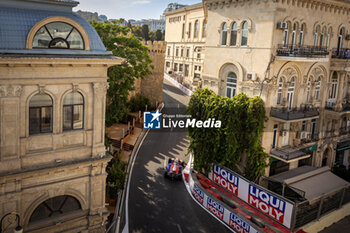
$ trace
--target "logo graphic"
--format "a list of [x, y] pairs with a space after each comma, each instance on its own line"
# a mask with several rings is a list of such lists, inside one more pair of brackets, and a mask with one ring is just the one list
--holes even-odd
[[160, 129], [161, 127], [161, 120], [160, 116], [162, 115], [158, 110], [155, 112], [144, 112], [143, 119], [143, 128], [146, 129]]
[[268, 193], [261, 189], [250, 184], [249, 183], [248, 203], [264, 213], [275, 219], [281, 223], [283, 224], [284, 223], [284, 219], [286, 203], [284, 200], [280, 199], [273, 195]]
[[239, 180], [238, 176], [235, 175], [223, 168], [214, 164], [212, 170], [212, 179], [213, 181], [232, 193], [237, 196], [238, 196], [238, 186]]

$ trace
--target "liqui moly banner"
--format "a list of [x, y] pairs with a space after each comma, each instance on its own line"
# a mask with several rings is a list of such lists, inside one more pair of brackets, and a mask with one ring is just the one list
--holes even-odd
[[203, 205], [204, 197], [204, 193], [195, 183], [193, 186], [192, 193], [193, 195], [199, 203]]
[[236, 233], [259, 233], [253, 226], [249, 225], [248, 221], [243, 219], [236, 213], [231, 212], [222, 205], [212, 198], [205, 194], [205, 193], [199, 186], [195, 184], [191, 174], [190, 175], [189, 184], [189, 188], [192, 195], [197, 201], [201, 205], [216, 217], [224, 222], [233, 229]]
[[[236, 232], [241, 233], [245, 233], [254, 232], [249, 229], [251, 229], [250, 225], [243, 220], [239, 217], [233, 213], [230, 213], [229, 224], [234, 230]], [[254, 228], [253, 230], [255, 230]]]
[[229, 170], [218, 165], [214, 164], [211, 172], [208, 177], [214, 182], [228, 191], [266, 215], [282, 224], [288, 228], [292, 227], [291, 226], [292, 215], [294, 206], [292, 203], [287, 201], [273, 193], [272, 192], [260, 187], [259, 186], [248, 181], [239, 175]]
[[233, 194], [237, 196], [238, 196], [239, 177], [219, 166], [215, 165], [213, 166], [213, 170], [211, 174], [211, 180], [218, 184]]
[[206, 208], [211, 212], [217, 217], [222, 220], [224, 219], [224, 207], [219, 204], [215, 201], [209, 197], [207, 197], [207, 204]]

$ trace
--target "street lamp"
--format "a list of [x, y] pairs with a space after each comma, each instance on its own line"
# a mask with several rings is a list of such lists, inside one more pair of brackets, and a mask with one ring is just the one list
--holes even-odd
[[23, 233], [23, 229], [20, 225], [20, 217], [18, 213], [16, 212], [11, 212], [6, 214], [1, 218], [0, 223], [0, 233], [2, 233], [2, 223], [5, 218], [6, 217], [10, 215], [15, 215], [17, 220], [17, 226], [14, 230], [14, 233]]

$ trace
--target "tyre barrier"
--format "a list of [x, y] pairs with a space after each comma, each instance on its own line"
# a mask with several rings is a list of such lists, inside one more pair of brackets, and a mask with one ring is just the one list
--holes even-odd
[[227, 198], [214, 191], [219, 191], [207, 182], [207, 178], [201, 174], [194, 173], [193, 170], [189, 174], [189, 182], [185, 183], [186, 187], [188, 191], [195, 201], [210, 213], [221, 222], [228, 228], [234, 232], [252, 233], [265, 232], [264, 230], [241, 214], [234, 201]]

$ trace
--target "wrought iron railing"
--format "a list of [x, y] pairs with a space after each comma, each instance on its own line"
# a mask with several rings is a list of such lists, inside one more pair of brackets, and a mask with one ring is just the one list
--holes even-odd
[[309, 46], [291, 45], [278, 45], [277, 51], [277, 56], [281, 56], [298, 57], [326, 57], [329, 53], [327, 47], [315, 46]]
[[296, 210], [294, 230], [295, 229], [302, 226], [312, 221], [317, 220], [322, 216], [331, 211], [341, 207], [350, 202], [350, 188], [346, 186], [346, 188], [339, 190], [333, 194], [327, 197], [323, 197], [315, 203], [311, 204], [307, 201], [296, 205]]
[[332, 49], [332, 58], [345, 59], [350, 59], [350, 49], [348, 48], [344, 48], [346, 49]]
[[[325, 109], [330, 110], [336, 111], [336, 102], [330, 101], [326, 101]], [[337, 110], [342, 112], [349, 111], [350, 111], [350, 103], [346, 102], [348, 103], [343, 103], [342, 106], [343, 107], [339, 110]]]
[[289, 110], [288, 108], [278, 108], [272, 107], [270, 112], [270, 116], [276, 118], [284, 120], [294, 120], [312, 117], [318, 116], [319, 114], [318, 108], [309, 107], [305, 108], [294, 108]]
[[339, 130], [339, 135], [345, 135], [350, 133], [350, 129], [347, 127], [341, 127]]

